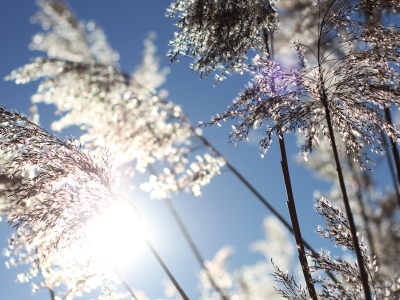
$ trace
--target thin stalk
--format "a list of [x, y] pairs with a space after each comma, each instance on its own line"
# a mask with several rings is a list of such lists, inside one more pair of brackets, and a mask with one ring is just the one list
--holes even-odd
[[188, 296], [185, 293], [178, 283], [161, 258], [151, 243], [145, 235], [143, 235], [143, 238], [146, 244], [158, 261], [170, 279], [173, 283], [175, 287], [178, 291], [184, 300], [189, 300]]
[[[180, 286], [164, 262], [147, 237], [144, 232], [142, 232], [143, 238], [143, 239], [148, 247], [152, 253], [164, 270], [183, 299], [184, 300], [189, 300], [188, 296], [186, 294]], [[142, 223], [142, 217], [140, 212], [138, 209], [130, 200], [123, 196], [119, 194], [114, 194], [124, 200], [127, 203], [135, 210], [139, 217]]]
[[358, 241], [356, 228], [355, 225], [347, 194], [342, 171], [339, 159], [331, 120], [330, 113], [325, 93], [322, 90], [322, 101], [325, 108], [325, 113], [330, 137], [336, 165], [341, 190], [348, 220], [349, 222], [351, 232], [356, 255], [360, 271], [361, 279], [363, 284], [365, 296], [366, 300], [372, 300], [371, 293], [368, 282], [368, 276], [365, 270], [364, 263]]
[[[393, 139], [392, 137], [389, 137], [391, 145], [393, 157], [395, 162], [395, 165], [397, 173], [397, 190], [400, 190], [400, 159], [398, 150], [397, 145]], [[385, 117], [387, 122], [392, 125], [392, 120], [389, 108], [387, 107], [384, 108]], [[397, 198], [399, 207], [400, 207], [400, 197]]]
[[[281, 132], [278, 132], [278, 137], [282, 161], [281, 160], [281, 165], [288, 199], [286, 203], [288, 207], [290, 217], [293, 229], [292, 231], [295, 237], [299, 255], [298, 257], [300, 262], [307, 287], [310, 297], [314, 300], [318, 300], [308, 264], [304, 248], [304, 243], [302, 238], [296, 210], [295, 206], [288, 165], [285, 145], [283, 136]], [[269, 56], [272, 61], [273, 59], [273, 40], [274, 32], [268, 32], [265, 28], [263, 31], [264, 42]], [[275, 94], [275, 84], [273, 83], [271, 88]], [[268, 46], [270, 40], [271, 47]]]
[[350, 155], [347, 155], [348, 161], [349, 166], [352, 172], [354, 180], [355, 180], [357, 186], [356, 189], [356, 198], [360, 207], [361, 211], [361, 215], [365, 225], [365, 230], [369, 241], [372, 257], [376, 257], [376, 253], [374, 244], [373, 237], [370, 226], [369, 225], [369, 217], [368, 217], [364, 206], [362, 193], [361, 190], [361, 181], [359, 177], [359, 175], [354, 167], [352, 160]]
[[49, 291], [50, 291], [50, 295], [52, 300], [55, 300], [55, 297], [54, 290], [48, 287]]
[[329, 8], [325, 13], [322, 20], [321, 19], [321, 7], [319, 10], [319, 20], [322, 22], [318, 22], [318, 50], [317, 54], [319, 79], [319, 87], [320, 99], [324, 107], [331, 143], [336, 165], [337, 172], [344, 203], [352, 237], [355, 251], [360, 271], [361, 278], [364, 289], [364, 292], [366, 300], [372, 300], [368, 280], [368, 276], [365, 270], [364, 263], [358, 241], [356, 228], [353, 217], [348, 198], [338, 154], [331, 119], [327, 96], [325, 90], [323, 72], [321, 58], [321, 47], [324, 24], [329, 11], [335, 2], [334, 0]]
[[198, 262], [204, 270], [211, 284], [215, 290], [219, 293], [223, 300], [228, 300], [228, 298], [217, 284], [214, 279], [209, 270], [204, 263], [205, 260], [204, 260], [199, 251], [193, 240], [186, 229], [186, 228], [183, 223], [176, 211], [172, 203], [169, 199], [165, 198], [164, 200], [167, 205], [168, 208], [173, 216], [185, 238], [186, 239]]
[[295, 237], [299, 255], [299, 259], [310, 296], [312, 299], [317, 300], [317, 296], [313, 282], [305, 253], [304, 246], [298, 221], [291, 184], [289, 171], [287, 161], [286, 151], [283, 136], [280, 132], [278, 136], [279, 143], [282, 160], [281, 162], [282, 168], [286, 189], [288, 199], [287, 204], [293, 228], [293, 233]]
[[389, 148], [387, 142], [385, 133], [382, 130], [381, 133], [381, 137], [383, 141], [383, 145], [385, 149], [386, 155], [385, 155], [387, 159], [390, 172], [393, 184], [397, 198], [397, 200], [400, 204], [400, 194], [399, 187], [397, 181], [396, 172], [394, 168], [394, 163], [391, 156], [389, 152]]
[[138, 300], [138, 299], [131, 288], [130, 287], [127, 283], [123, 278], [119, 272], [113, 267], [111, 266], [113, 270], [117, 275], [121, 281], [122, 283], [129, 292], [134, 299], [137, 300]]
[[[188, 243], [198, 262], [202, 268], [205, 272], [211, 284], [215, 290], [219, 293], [223, 300], [228, 300], [228, 298], [217, 284], [214, 279], [209, 270], [204, 263], [205, 261], [200, 252], [182, 221], [179, 215], [175, 209], [172, 203], [168, 198], [163, 198], [164, 202], [166, 203], [167, 207], [172, 215], [182, 233], [184, 237]], [[156, 172], [152, 166], [148, 164], [148, 169], [152, 175], [156, 176]]]

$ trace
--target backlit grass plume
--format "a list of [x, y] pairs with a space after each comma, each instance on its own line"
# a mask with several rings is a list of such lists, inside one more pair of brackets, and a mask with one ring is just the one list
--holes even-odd
[[[67, 3], [59, 0], [38, 0], [37, 5], [42, 9], [30, 20], [34, 23], [40, 23], [45, 31], [34, 35], [31, 43], [29, 46], [31, 50], [36, 50], [48, 52], [50, 58], [64, 59], [78, 62], [91, 61], [109, 65], [116, 64], [119, 58], [119, 54], [111, 48], [107, 41], [107, 38], [103, 30], [96, 25], [94, 21], [84, 24], [77, 19]], [[51, 27], [54, 30], [48, 31]]]
[[114, 180], [106, 154], [98, 161], [81, 151], [72, 138], [62, 141], [39, 126], [31, 122], [24, 116], [16, 112], [8, 112], [4, 107], [0, 109], [0, 149], [7, 154], [13, 154], [5, 166], [8, 177], [20, 174], [32, 167], [36, 170], [34, 176], [5, 191], [14, 199], [16, 207], [31, 199], [36, 199], [30, 206], [9, 217], [9, 221], [15, 227], [31, 227], [37, 224], [40, 228], [31, 237], [52, 235], [52, 242], [48, 245], [48, 250], [54, 249], [72, 242], [82, 237], [79, 229], [96, 215], [104, 210], [112, 203], [114, 195]]
[[262, 0], [242, 0], [238, 1], [228, 0], [199, 0], [189, 1], [179, 0], [169, 6], [168, 17], [178, 17], [177, 27], [179, 31], [175, 33], [175, 39], [169, 43], [173, 48], [168, 54], [172, 62], [177, 60], [180, 54], [193, 57], [194, 61], [190, 68], [206, 76], [216, 69], [222, 69], [221, 76], [217, 80], [223, 79], [225, 74], [230, 70], [242, 72], [238, 67], [245, 61], [249, 49], [256, 49], [262, 52], [266, 50], [262, 36], [277, 29], [277, 13], [274, 7], [274, 1]]

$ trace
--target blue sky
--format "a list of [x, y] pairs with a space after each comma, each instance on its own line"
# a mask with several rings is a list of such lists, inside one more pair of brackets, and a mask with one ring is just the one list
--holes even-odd
[[[229, 171], [225, 171], [204, 188], [202, 198], [185, 193], [171, 199], [205, 258], [212, 259], [216, 252], [225, 245], [231, 245], [237, 249], [229, 264], [233, 268], [254, 263], [264, 258], [259, 254], [249, 253], [248, 244], [263, 238], [262, 226], [263, 218], [270, 213]], [[120, 67], [131, 73], [140, 60], [143, 49], [143, 41], [149, 31], [157, 33], [156, 43], [162, 66], [169, 66], [166, 56], [169, 40], [173, 39], [174, 21], [164, 17], [170, 2], [161, 0], [145, 1], [122, 0], [118, 1], [86, 0], [69, 2], [79, 19], [93, 20], [103, 28], [111, 45], [120, 55]], [[287, 220], [286, 195], [281, 170], [278, 143], [274, 142], [265, 157], [261, 159], [257, 143], [260, 133], [256, 132], [250, 137], [250, 141], [240, 143], [235, 147], [228, 143], [228, 134], [233, 122], [220, 128], [214, 127], [203, 129], [204, 136], [226, 157]], [[194, 125], [200, 120], [208, 121], [212, 115], [223, 112], [249, 80], [248, 76], [233, 76], [214, 87], [214, 80], [210, 78], [200, 80], [200, 76], [189, 70], [190, 59], [182, 58], [180, 62], [170, 66], [171, 71], [163, 87], [169, 91], [169, 100], [181, 105]], [[199, 266], [162, 201], [152, 200], [136, 186], [134, 201], [141, 211], [151, 232], [150, 239], [191, 299], [199, 298], [196, 276]], [[42, 53], [29, 51], [28, 46], [33, 35], [42, 29], [38, 25], [30, 24], [29, 19], [37, 10], [34, 1], [22, 0], [18, 1], [3, 1], [0, 5], [0, 78], [4, 78], [13, 70], [29, 62], [31, 58], [45, 55]], [[321, 220], [313, 211], [313, 190], [329, 190], [329, 184], [316, 178], [308, 171], [295, 164], [294, 158], [300, 150], [295, 145], [294, 134], [286, 137], [294, 195], [298, 211], [303, 237], [317, 249], [331, 247], [314, 232]], [[142, 251], [141, 256], [120, 270], [127, 281], [133, 288], [145, 291], [151, 299], [164, 298], [161, 280], [166, 277], [162, 270], [148, 251]], [[16, 276], [23, 268], [7, 270], [4, 264], [5, 258], [0, 257], [0, 300], [49, 299], [46, 290], [31, 297], [29, 284], [15, 283]], [[28, 112], [31, 96], [37, 88], [38, 81], [23, 86], [0, 80], [0, 103], [5, 104], [8, 109], [15, 109], [21, 112]], [[40, 104], [39, 109], [42, 126], [49, 130], [51, 122], [57, 119], [54, 107]], [[0, 226], [0, 247], [6, 246], [6, 237], [13, 231], [3, 222]], [[133, 181], [143, 181], [145, 175], [137, 173]], [[62, 137], [70, 134], [79, 135], [78, 131], [70, 130], [62, 133]], [[382, 170], [383, 179], [390, 182]], [[94, 295], [82, 299], [93, 299]]]

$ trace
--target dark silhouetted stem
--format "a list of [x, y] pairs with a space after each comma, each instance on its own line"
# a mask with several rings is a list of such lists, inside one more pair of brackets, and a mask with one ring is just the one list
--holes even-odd
[[[393, 157], [394, 158], [397, 176], [397, 190], [400, 190], [400, 159], [398, 150], [397, 145], [393, 139], [392, 137], [389, 137], [391, 145]], [[384, 108], [385, 117], [387, 122], [392, 125], [392, 120], [389, 108], [387, 107]], [[400, 207], [400, 199], [399, 197], [397, 198], [399, 207]]]
[[324, 78], [321, 57], [324, 55], [321, 52], [321, 46], [324, 26], [328, 12], [332, 7], [336, 1], [332, 1], [329, 8], [325, 13], [321, 20], [321, 7], [319, 11], [319, 19], [322, 21], [319, 25], [318, 42], [318, 51], [316, 57], [318, 61], [318, 68], [319, 78], [318, 87], [320, 99], [325, 110], [325, 115], [329, 133], [336, 166], [337, 173], [339, 178], [339, 182], [342, 194], [348, 220], [352, 237], [354, 248], [358, 263], [365, 296], [366, 300], [372, 300], [368, 280], [368, 276], [365, 270], [364, 262], [359, 245], [356, 228], [353, 217], [348, 198], [338, 154], [336, 144], [329, 108], [327, 95], [326, 95]]
[[282, 160], [281, 163], [287, 194], [288, 199], [287, 204], [291, 221], [293, 228], [293, 233], [295, 237], [299, 255], [299, 259], [310, 296], [312, 299], [317, 300], [317, 296], [313, 282], [305, 253], [304, 246], [298, 221], [291, 184], [289, 171], [287, 161], [286, 151], [283, 136], [284, 135], [280, 134], [278, 136]]
[[365, 226], [365, 231], [366, 231], [370, 246], [372, 257], [376, 257], [376, 253], [374, 245], [373, 236], [370, 228], [369, 217], [368, 217], [364, 206], [362, 193], [361, 192], [361, 181], [359, 177], [359, 175], [354, 167], [351, 157], [351, 155], [347, 155], [348, 161], [349, 166], [352, 172], [354, 180], [355, 180], [357, 186], [356, 189], [356, 197], [360, 207], [362, 219], [363, 219]]
[[48, 288], [50, 292], [51, 299], [54, 300], [55, 300], [55, 297], [54, 290], [50, 288]]
[[188, 296], [185, 293], [167, 267], [151, 243], [145, 235], [143, 235], [143, 238], [145, 242], [162, 267], [180, 294], [184, 300], [189, 300]]
[[355, 225], [347, 194], [340, 163], [338, 155], [337, 150], [334, 134], [331, 121], [330, 112], [328, 105], [326, 96], [323, 90], [321, 99], [325, 108], [325, 113], [330, 137], [338, 174], [340, 186], [342, 193], [347, 216], [349, 223], [355, 250], [360, 271], [361, 279], [363, 284], [365, 296], [366, 300], [371, 300], [371, 293], [368, 282], [368, 276], [365, 270], [364, 263], [358, 241], [356, 228]]
[[[164, 270], [183, 299], [184, 300], [189, 300], [188, 296], [186, 294], [180, 286], [159, 255], [151, 243], [148, 239], [144, 232], [142, 232], [143, 238], [143, 239], [148, 247], [152, 253]], [[140, 219], [141, 221], [142, 219], [141, 214], [137, 207], [128, 199], [125, 197], [119, 194], [114, 194], [117, 196], [121, 198], [133, 208], [137, 213]]]

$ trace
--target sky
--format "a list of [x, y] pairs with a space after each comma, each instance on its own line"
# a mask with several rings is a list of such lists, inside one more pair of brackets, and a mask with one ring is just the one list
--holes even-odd
[[[200, 79], [200, 75], [189, 71], [190, 59], [184, 58], [170, 66], [166, 56], [169, 41], [173, 38], [174, 21], [164, 16], [170, 1], [155, 0], [149, 1], [120, 0], [116, 1], [94, 0], [75, 1], [71, 0], [70, 5], [78, 18], [85, 21], [93, 20], [103, 28], [111, 45], [120, 55], [120, 65], [126, 72], [132, 72], [140, 61], [144, 40], [149, 32], [157, 33], [156, 43], [161, 66], [171, 68], [163, 88], [169, 91], [168, 99], [181, 106], [194, 125], [201, 121], [208, 121], [214, 114], [224, 112], [249, 80], [249, 76], [234, 75], [214, 87], [213, 77]], [[173, 196], [171, 200], [205, 259], [211, 260], [219, 249], [228, 244], [236, 249], [230, 261], [230, 269], [252, 264], [263, 259], [262, 255], [249, 252], [248, 245], [263, 238], [262, 222], [270, 213], [248, 189], [225, 168], [222, 174], [212, 179], [211, 183], [203, 189], [203, 195], [198, 197], [185, 193]], [[208, 127], [202, 130], [204, 137], [233, 164], [250, 183], [289, 221], [286, 205], [286, 193], [281, 170], [278, 144], [275, 139], [265, 157], [261, 159], [258, 141], [262, 133], [258, 130], [250, 135], [250, 140], [234, 146], [229, 143], [228, 134], [233, 122], [220, 127]], [[150, 199], [148, 194], [140, 190], [139, 185], [149, 175], [136, 172], [133, 181], [136, 188], [131, 197], [142, 213], [150, 239], [190, 298], [196, 299], [200, 296], [197, 287], [199, 266], [163, 201]], [[28, 22], [38, 9], [33, 1], [22, 0], [18, 1], [0, 1], [0, 78], [4, 78], [13, 70], [27, 63], [33, 58], [44, 55], [44, 53], [30, 51], [28, 47], [32, 36], [41, 30], [40, 26]], [[313, 195], [315, 190], [328, 191], [330, 185], [296, 163], [295, 158], [301, 150], [296, 145], [295, 135], [284, 136], [287, 145], [292, 184], [303, 237], [316, 249], [333, 247], [315, 233], [315, 228], [323, 221], [315, 214]], [[165, 298], [162, 281], [166, 276], [148, 250], [144, 248], [136, 252], [117, 268], [131, 287], [145, 291], [150, 299]], [[27, 269], [22, 267], [5, 269], [5, 257], [0, 257], [0, 300], [49, 299], [48, 291], [44, 290], [32, 296], [30, 283], [16, 283], [16, 274]], [[31, 95], [35, 93], [39, 82], [33, 82], [26, 85], [18, 85], [0, 80], [0, 102], [8, 108], [27, 113]], [[51, 131], [50, 125], [57, 117], [53, 106], [39, 104], [40, 123], [46, 129]], [[3, 222], [0, 226], [0, 247], [4, 246], [13, 229]], [[60, 137], [80, 134], [77, 128], [61, 132]], [[383, 187], [389, 180], [384, 170], [379, 170]], [[90, 299], [98, 296], [94, 293], [81, 298]]]

